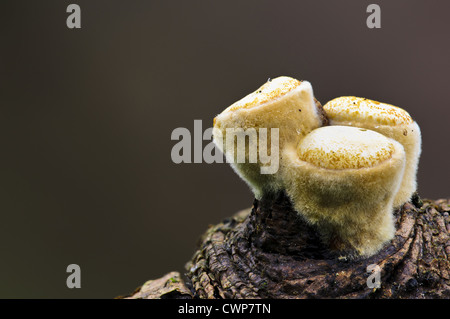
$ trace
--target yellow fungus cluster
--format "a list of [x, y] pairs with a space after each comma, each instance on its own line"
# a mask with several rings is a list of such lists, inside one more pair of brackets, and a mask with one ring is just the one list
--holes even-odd
[[[356, 97], [339, 97], [325, 104], [323, 108], [315, 102], [311, 83], [287, 77], [279, 77], [268, 82], [252, 93], [228, 107], [214, 119], [214, 141], [227, 156], [243, 150], [247, 160], [250, 155], [244, 148], [249, 144], [241, 143], [224, 143], [228, 129], [253, 129], [258, 132], [262, 129], [278, 129], [280, 140], [268, 140], [269, 145], [258, 144], [256, 149], [267, 148], [276, 142], [279, 152], [279, 170], [273, 174], [261, 174], [260, 168], [268, 163], [260, 161], [237, 163], [231, 159], [230, 163], [236, 172], [251, 188], [258, 199], [268, 192], [284, 190], [290, 198], [296, 211], [310, 223], [316, 225], [325, 241], [338, 250], [352, 250], [363, 256], [371, 256], [393, 237], [395, 230], [392, 213], [394, 208], [408, 201], [416, 188], [416, 174], [421, 148], [420, 128], [403, 109], [387, 104]], [[330, 126], [323, 126], [323, 116], [328, 118]]]

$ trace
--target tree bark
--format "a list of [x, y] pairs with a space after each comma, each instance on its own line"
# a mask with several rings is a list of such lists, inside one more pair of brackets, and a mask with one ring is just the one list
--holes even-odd
[[[255, 200], [252, 208], [238, 213], [219, 224], [210, 227], [202, 237], [198, 249], [186, 266], [187, 271], [185, 280], [175, 271], [157, 280], [149, 281], [127, 298], [316, 298], [450, 298], [450, 266], [449, 262], [450, 248], [450, 199], [421, 201], [417, 194], [408, 202], [394, 212], [397, 230], [394, 239], [375, 255], [368, 258], [357, 257], [351, 252], [337, 252], [324, 245], [313, 226], [309, 225], [293, 209], [288, 197], [283, 192], [266, 196], [261, 201]], [[369, 288], [368, 282], [375, 274], [368, 270], [369, 265], [378, 265], [380, 287]]]

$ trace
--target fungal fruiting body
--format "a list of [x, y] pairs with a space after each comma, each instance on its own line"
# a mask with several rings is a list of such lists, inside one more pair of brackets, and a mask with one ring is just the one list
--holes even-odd
[[325, 104], [324, 108], [330, 121], [330, 125], [346, 125], [370, 129], [378, 132], [397, 141], [403, 145], [406, 155], [406, 167], [401, 186], [394, 200], [394, 207], [397, 207], [410, 200], [412, 194], [416, 191], [417, 187], [416, 177], [419, 159], [421, 151], [421, 132], [418, 125], [405, 110], [391, 105], [367, 99], [349, 96], [334, 99]]
[[352, 248], [362, 255], [371, 255], [381, 248], [382, 244], [391, 239], [395, 231], [392, 214], [392, 209], [394, 197], [399, 188], [405, 165], [405, 154], [401, 144], [374, 131], [352, 127], [340, 126], [326, 126], [313, 131], [302, 140], [298, 146], [296, 152], [286, 152], [286, 166], [283, 172], [290, 174], [283, 177], [287, 182], [286, 190], [293, 203], [295, 209], [320, 230], [324, 240], [335, 249], [342, 250]]
[[[230, 106], [214, 119], [214, 126], [213, 135], [214, 141], [218, 147], [226, 156], [227, 160], [242, 179], [247, 182], [254, 193], [256, 198], [260, 198], [265, 192], [281, 188], [276, 172], [261, 172], [261, 168], [273, 165], [263, 159], [260, 155], [270, 153], [272, 161], [279, 161], [279, 151], [289, 144], [295, 145], [303, 136], [322, 125], [321, 115], [314, 98], [311, 84], [306, 81], [301, 81], [288, 77], [279, 77], [267, 82], [258, 89]], [[238, 161], [238, 154], [245, 154], [245, 161]], [[266, 140], [260, 138], [267, 136]], [[240, 144], [239, 140], [245, 142]]]
[[[314, 98], [311, 84], [306, 81], [299, 81], [289, 77], [280, 77], [268, 82], [254, 92], [230, 106], [214, 119], [214, 141], [225, 154], [235, 171], [252, 189], [257, 199], [267, 193], [281, 190], [287, 193], [296, 211], [309, 223], [314, 225], [330, 248], [341, 251], [352, 251], [362, 256], [371, 256], [394, 236], [393, 208], [409, 200], [416, 186], [415, 177], [420, 149], [420, 129], [405, 110], [380, 103], [358, 98], [338, 98], [326, 104], [324, 113], [319, 103]], [[230, 132], [246, 132], [254, 129], [258, 135], [262, 129], [278, 129], [279, 140], [270, 139], [268, 146], [256, 139], [243, 143], [229, 137]], [[268, 162], [252, 159], [252, 152], [270, 149], [275, 142], [279, 150], [279, 169], [271, 174], [261, 174], [261, 168], [266, 167]], [[236, 161], [237, 153], [245, 154], [245, 162]], [[328, 116], [330, 126], [324, 126], [324, 115]]]

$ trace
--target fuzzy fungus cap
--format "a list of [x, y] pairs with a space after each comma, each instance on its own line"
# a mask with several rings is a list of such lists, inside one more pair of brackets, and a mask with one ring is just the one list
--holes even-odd
[[268, 81], [255, 91], [234, 103], [214, 118], [214, 128], [218, 129], [223, 132], [225, 137], [227, 128], [239, 128], [246, 129], [253, 128], [257, 129], [264, 128], [278, 128], [280, 136], [280, 143], [289, 143], [293, 141], [298, 141], [300, 137], [306, 135], [312, 130], [322, 125], [322, 120], [321, 115], [315, 101], [311, 84], [307, 81], [302, 81], [286, 76], [282, 76]]
[[391, 141], [382, 135], [370, 130], [358, 128], [351, 128], [343, 126], [335, 126], [333, 127], [324, 128], [314, 130], [301, 141], [298, 147], [298, 158], [322, 168], [333, 169], [354, 169], [371, 167], [391, 157], [394, 151], [394, 146]]
[[418, 125], [405, 110], [392, 105], [354, 96], [343, 96], [332, 100], [324, 105], [324, 109], [330, 121], [330, 125], [344, 125], [358, 127], [373, 130], [397, 141], [403, 145], [406, 155], [406, 167], [401, 186], [394, 200], [394, 206], [397, 207], [410, 200], [412, 194], [417, 188], [417, 183], [416, 178], [419, 159], [421, 152], [421, 133]]
[[286, 190], [293, 203], [295, 209], [310, 223], [316, 225], [324, 240], [333, 248], [339, 250], [352, 250], [363, 256], [369, 256], [375, 253], [388, 241], [393, 238], [395, 230], [392, 213], [393, 202], [403, 176], [405, 164], [405, 153], [401, 143], [370, 130], [345, 126], [328, 126], [314, 130], [299, 143], [296, 151], [288, 150], [282, 155], [286, 157], [286, 167], [283, 171]]
[[[268, 81], [259, 88], [227, 108], [214, 119], [213, 141], [226, 156], [228, 161], [236, 172], [250, 187], [254, 193], [256, 198], [260, 198], [265, 191], [274, 190], [281, 188], [276, 174], [261, 174], [261, 168], [274, 163], [263, 163], [260, 158], [261, 151], [267, 151], [273, 158], [278, 157], [279, 150], [285, 148], [288, 144], [295, 145], [306, 135], [314, 129], [322, 125], [322, 114], [314, 98], [312, 87], [308, 81], [300, 81], [284, 75]], [[251, 162], [249, 150], [256, 150], [258, 157], [256, 162]], [[245, 154], [245, 162], [240, 164], [236, 158], [238, 153]], [[246, 135], [248, 139], [245, 143], [240, 144], [235, 141], [235, 134], [237, 139]], [[267, 142], [259, 140], [262, 130], [266, 130]], [[251, 140], [252, 133], [256, 134], [256, 139]], [[273, 135], [277, 130], [278, 136]]]

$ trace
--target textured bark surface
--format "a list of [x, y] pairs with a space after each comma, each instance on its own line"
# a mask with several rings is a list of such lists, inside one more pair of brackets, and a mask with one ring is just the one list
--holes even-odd
[[[183, 281], [178, 272], [171, 273], [158, 280], [149, 281], [129, 298], [421, 298], [450, 298], [450, 265], [449, 261], [450, 247], [450, 200], [420, 200], [417, 196], [394, 212], [397, 231], [394, 239], [377, 254], [365, 259], [353, 256], [351, 252], [334, 252], [322, 244], [315, 229], [309, 225], [293, 210], [290, 202], [283, 192], [254, 202], [252, 209], [243, 211], [208, 229], [202, 237], [198, 249], [186, 266], [187, 278]], [[379, 265], [381, 287], [370, 289], [367, 285], [367, 278], [372, 275], [366, 268], [373, 264]]]

